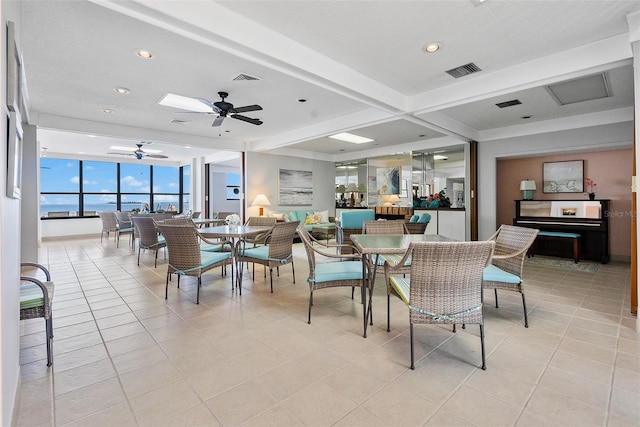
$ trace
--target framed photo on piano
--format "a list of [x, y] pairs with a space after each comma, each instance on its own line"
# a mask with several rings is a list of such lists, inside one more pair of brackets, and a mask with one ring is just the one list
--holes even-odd
[[573, 161], [549, 162], [543, 163], [543, 193], [584, 193], [584, 160], [575, 160]]

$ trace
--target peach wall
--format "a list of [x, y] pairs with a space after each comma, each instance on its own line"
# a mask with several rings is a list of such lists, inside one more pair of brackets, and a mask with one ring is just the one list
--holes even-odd
[[544, 162], [576, 160], [584, 160], [584, 177], [593, 179], [597, 184], [595, 190], [597, 199], [609, 199], [610, 253], [613, 260], [630, 260], [631, 214], [631, 182], [633, 153], [631, 148], [606, 151], [584, 152], [571, 154], [497, 160], [497, 227], [501, 224], [511, 224], [515, 215], [515, 200], [522, 200], [522, 193], [519, 189], [520, 181], [528, 179], [535, 180], [538, 189], [534, 193], [534, 199], [547, 200], [568, 199], [587, 200], [587, 193], [571, 193], [549, 194], [543, 193], [542, 172]]

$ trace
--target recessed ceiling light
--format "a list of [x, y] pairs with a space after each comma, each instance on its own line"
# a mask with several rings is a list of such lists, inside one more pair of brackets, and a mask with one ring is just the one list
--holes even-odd
[[533, 116], [523, 116], [520, 118], [525, 119], [529, 119]]
[[105, 114], [110, 114], [114, 112], [114, 110], [113, 109], [105, 108], [106, 109], [102, 109], [102, 112], [107, 113]]
[[424, 46], [424, 50], [428, 53], [434, 53], [438, 51], [439, 51], [442, 46], [442, 43], [438, 42], [430, 42]]
[[476, 7], [479, 6], [485, 2], [487, 0], [471, 0], [471, 1]]
[[148, 51], [144, 50], [139, 50], [136, 54], [142, 58], [148, 59], [152, 58], [153, 55]]
[[119, 94], [126, 94], [130, 93], [130, 90], [128, 88], [122, 87], [117, 87], [113, 89], [115, 90], [114, 91]]
[[307, 102], [307, 99], [303, 98], [302, 98], [298, 99], [299, 104], [300, 103], [304, 103]]
[[360, 144], [375, 141], [372, 139], [353, 134], [345, 132], [334, 135], [330, 135], [329, 138], [335, 139], [356, 144]]

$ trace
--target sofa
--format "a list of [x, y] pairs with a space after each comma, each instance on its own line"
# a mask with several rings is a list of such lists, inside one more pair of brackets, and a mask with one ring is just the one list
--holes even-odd
[[279, 213], [273, 212], [269, 215], [276, 217], [277, 221], [300, 221], [300, 224], [304, 225], [305, 229], [311, 233], [313, 226], [334, 224], [334, 217], [330, 217], [328, 214], [328, 210], [324, 211], [302, 210], [294, 210], [286, 213]]

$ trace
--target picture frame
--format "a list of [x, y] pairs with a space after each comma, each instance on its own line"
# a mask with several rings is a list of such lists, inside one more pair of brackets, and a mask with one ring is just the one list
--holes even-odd
[[22, 162], [23, 140], [23, 132], [21, 123], [21, 119], [19, 111], [10, 111], [8, 120], [7, 159], [7, 168], [6, 185], [7, 197], [17, 199], [21, 198]]
[[377, 195], [401, 195], [400, 183], [401, 175], [401, 169], [399, 165], [395, 167], [381, 168], [376, 169], [376, 175]]
[[6, 86], [7, 90], [6, 97], [6, 101], [9, 111], [16, 111], [19, 109], [20, 99], [21, 64], [20, 54], [16, 44], [15, 35], [15, 24], [11, 21], [7, 21], [7, 45], [6, 62], [7, 66], [6, 79]]
[[278, 204], [282, 206], [311, 206], [313, 202], [313, 176], [312, 171], [306, 171], [286, 169], [279, 169], [278, 178]]
[[573, 160], [571, 161], [549, 162], [543, 163], [543, 193], [584, 193], [584, 160]]

